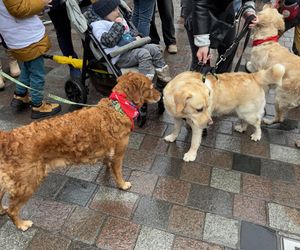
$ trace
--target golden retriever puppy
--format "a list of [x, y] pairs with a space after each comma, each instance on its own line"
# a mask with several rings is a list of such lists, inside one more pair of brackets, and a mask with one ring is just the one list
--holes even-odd
[[211, 115], [216, 115], [227, 114], [235, 111], [242, 121], [241, 124], [235, 126], [235, 130], [242, 132], [246, 130], [249, 123], [255, 127], [255, 131], [251, 136], [251, 140], [258, 141], [261, 137], [261, 130], [260, 126], [265, 104], [265, 93], [263, 88], [270, 84], [274, 84], [281, 85], [282, 77], [285, 71], [283, 65], [277, 64], [269, 69], [250, 74], [241, 72], [237, 73], [229, 73], [219, 74], [217, 79], [211, 75], [207, 75], [205, 83], [202, 82], [202, 74], [195, 72], [185, 72], [178, 75], [171, 81], [167, 85], [164, 90], [164, 105], [169, 114], [173, 117], [175, 122], [173, 132], [164, 138], [167, 142], [174, 142], [179, 135], [184, 117], [192, 129], [192, 137], [191, 146], [188, 152], [184, 154], [183, 161], [194, 161], [201, 142], [203, 128], [212, 123]]
[[277, 41], [279, 32], [284, 31], [284, 23], [283, 16], [278, 13], [277, 9], [273, 8], [269, 5], [265, 5], [262, 11], [257, 14], [259, 21], [253, 32], [253, 45], [250, 62], [247, 63], [247, 69], [252, 72], [262, 69], [265, 69], [277, 63], [283, 64], [286, 70], [285, 74], [283, 78], [282, 86], [276, 89], [275, 104], [276, 113], [274, 119], [268, 120], [269, 119], [264, 119], [265, 124], [271, 124], [277, 122], [283, 122], [286, 112], [290, 109], [300, 105], [300, 57], [292, 53], [286, 48], [280, 45]]
[[[61, 167], [72, 164], [87, 163], [94, 163], [101, 159], [109, 166], [119, 188], [125, 190], [131, 187], [131, 182], [125, 182], [122, 176], [122, 164], [133, 122], [124, 108], [120, 108], [121, 103], [111, 98], [103, 98], [97, 106], [82, 109], [60, 116], [26, 125], [8, 132], [0, 132], [0, 214], [7, 214], [18, 228], [24, 231], [33, 225], [31, 221], [20, 219], [19, 212], [21, 208], [33, 194], [47, 174], [49, 169]], [[128, 73], [118, 78], [118, 84], [113, 88], [113, 92], [124, 98], [130, 107], [136, 107], [131, 110], [134, 114], [144, 102], [153, 103], [158, 102], [161, 96], [148, 78], [139, 73]], [[1, 201], [5, 192], [9, 193], [9, 207], [5, 208], [1, 205]]]

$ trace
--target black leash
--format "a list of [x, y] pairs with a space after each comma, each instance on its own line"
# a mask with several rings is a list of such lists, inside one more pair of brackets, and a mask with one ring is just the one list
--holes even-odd
[[256, 17], [255, 15], [249, 15], [245, 20], [245, 22], [243, 27], [241, 31], [235, 38], [233, 42], [223, 55], [221, 55], [214, 68], [215, 68], [214, 71], [216, 71], [219, 65], [228, 58], [229, 54], [230, 56], [232, 52], [236, 51], [237, 47], [238, 47], [239, 43], [245, 35], [247, 35], [246, 36], [243, 49], [241, 55], [235, 68], [234, 72], [237, 72], [241, 62], [242, 56], [248, 43], [250, 36], [251, 31], [248, 26]]

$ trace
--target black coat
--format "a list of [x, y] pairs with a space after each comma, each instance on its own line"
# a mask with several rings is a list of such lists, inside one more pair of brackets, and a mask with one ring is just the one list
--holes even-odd
[[[206, 34], [210, 34], [213, 21], [214, 17], [230, 24], [232, 24], [234, 19], [233, 4], [233, 0], [189, 0], [185, 3], [187, 4], [186, 12], [183, 14], [186, 18], [186, 27], [193, 30], [194, 35]], [[242, 4], [243, 3], [250, 0], [242, 0]]]

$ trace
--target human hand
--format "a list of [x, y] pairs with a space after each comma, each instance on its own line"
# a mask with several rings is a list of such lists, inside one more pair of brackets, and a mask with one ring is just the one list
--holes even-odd
[[251, 29], [252, 29], [258, 24], [259, 20], [257, 15], [256, 15], [252, 12], [246, 12], [245, 14], [245, 18], [246, 18], [251, 15], [254, 15], [255, 17], [251, 22], [248, 27]]
[[115, 22], [117, 22], [122, 23], [123, 19], [121, 17], [117, 17], [115, 20]]
[[137, 39], [135, 40], [138, 40], [142, 38], [139, 36], [134, 37]]
[[208, 60], [209, 60], [211, 56], [209, 54], [209, 47], [207, 46], [203, 47], [199, 47], [199, 48], [196, 55], [197, 55], [198, 61], [204, 63], [202, 64], [206, 64]]
[[46, 6], [50, 8], [51, 7], [53, 6], [51, 4], [52, 0], [43, 0], [43, 1], [45, 5]]

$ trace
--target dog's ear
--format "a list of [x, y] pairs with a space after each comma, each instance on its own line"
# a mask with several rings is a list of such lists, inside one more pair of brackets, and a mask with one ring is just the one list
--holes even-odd
[[282, 15], [278, 13], [278, 17], [276, 17], [276, 20], [274, 24], [276, 29], [277, 28], [279, 31], [284, 32], [285, 30], [285, 24], [283, 15]]
[[264, 10], [270, 8], [272, 8], [272, 3], [266, 3], [268, 4], [264, 4], [263, 9]]
[[176, 107], [176, 111], [177, 113], [181, 113], [183, 110], [186, 104], [186, 101], [193, 96], [192, 95], [190, 92], [185, 92], [179, 91], [174, 93], [174, 100]]

